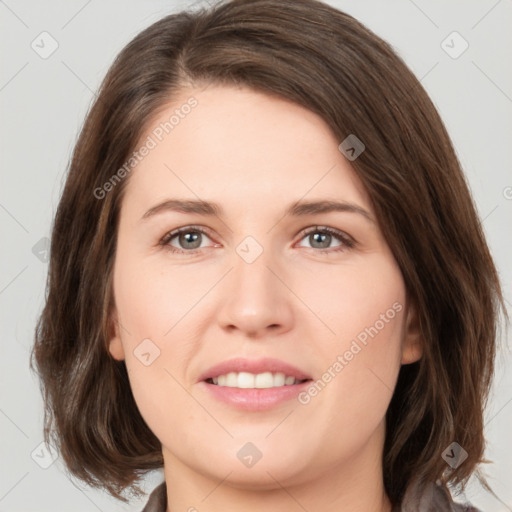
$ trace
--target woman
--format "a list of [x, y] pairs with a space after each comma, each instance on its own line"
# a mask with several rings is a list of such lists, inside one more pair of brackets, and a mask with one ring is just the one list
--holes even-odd
[[444, 126], [424, 89], [389, 45], [345, 13], [314, 0], [235, 0], [195, 13], [172, 14], [147, 28], [122, 50], [107, 75], [77, 143], [53, 228], [47, 301], [38, 326], [33, 355], [42, 380], [47, 413], [45, 435], [53, 436], [71, 473], [89, 484], [102, 487], [121, 500], [146, 471], [163, 467], [166, 480], [152, 494], [144, 511], [207, 510], [354, 510], [377, 511], [476, 510], [454, 503], [447, 486], [463, 486], [482, 460], [484, 445], [482, 413], [493, 372], [498, 315], [503, 303], [498, 279], [465, 179]]

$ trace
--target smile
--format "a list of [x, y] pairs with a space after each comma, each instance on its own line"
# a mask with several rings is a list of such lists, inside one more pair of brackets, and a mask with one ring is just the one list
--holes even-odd
[[300, 380], [293, 376], [288, 376], [281, 372], [266, 372], [255, 374], [247, 372], [231, 372], [229, 373], [220, 375], [206, 380], [206, 382], [216, 385], [228, 387], [248, 389], [255, 388], [260, 389], [287, 386], [299, 384], [308, 379]]

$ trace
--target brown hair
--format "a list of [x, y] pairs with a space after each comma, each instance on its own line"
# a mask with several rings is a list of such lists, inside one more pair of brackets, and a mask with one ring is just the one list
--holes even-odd
[[[135, 484], [145, 471], [163, 466], [161, 444], [142, 419], [132, 395], [124, 362], [115, 361], [108, 352], [108, 317], [112, 300], [111, 280], [120, 203], [128, 176], [100, 200], [92, 192], [103, 186], [126, 161], [142, 135], [149, 119], [186, 85], [237, 84], [291, 100], [323, 117], [341, 143], [351, 133], [361, 139], [367, 148], [352, 164], [371, 198], [382, 231], [400, 267], [409, 296], [417, 308], [424, 346], [422, 360], [402, 367], [388, 412], [383, 464], [385, 488], [393, 504], [399, 502], [413, 479], [464, 484], [482, 459], [484, 448], [483, 411], [493, 373], [499, 312], [504, 309], [500, 285], [471, 196], [446, 129], [426, 92], [392, 47], [347, 14], [315, 0], [222, 1], [212, 8], [170, 15], [148, 27], [123, 49], [109, 70], [77, 142], [53, 226], [46, 303], [37, 326], [33, 355], [40, 375], [45, 405], [45, 440], [53, 439], [71, 473], [89, 484], [102, 487], [121, 500], [125, 488], [141, 492]], [[449, 472], [441, 454], [455, 440], [469, 453], [465, 462]]]

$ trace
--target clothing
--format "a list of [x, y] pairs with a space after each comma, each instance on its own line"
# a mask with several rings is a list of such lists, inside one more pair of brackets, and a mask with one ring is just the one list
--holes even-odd
[[[392, 512], [482, 512], [468, 504], [454, 503], [448, 488], [432, 484], [426, 486], [420, 491], [416, 488], [412, 488], [406, 492], [402, 504], [394, 507]], [[167, 504], [166, 484], [164, 482], [153, 490], [142, 512], [166, 512]]]
[[148, 501], [145, 506], [142, 512], [166, 512], [167, 502], [166, 486], [165, 481], [153, 490], [149, 497]]
[[454, 502], [450, 492], [445, 486], [433, 484], [427, 484], [420, 488], [419, 486], [410, 486], [407, 490], [401, 504], [394, 507], [393, 512], [482, 512], [468, 503], [464, 504]]

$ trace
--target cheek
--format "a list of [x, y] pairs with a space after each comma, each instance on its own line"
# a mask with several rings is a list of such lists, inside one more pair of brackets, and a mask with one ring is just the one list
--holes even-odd
[[325, 283], [323, 299], [319, 301], [318, 287], [311, 295], [322, 319], [335, 331], [334, 335], [318, 337], [315, 346], [316, 356], [323, 371], [299, 399], [308, 420], [309, 432], [320, 432], [322, 440], [317, 446], [312, 442], [316, 456], [333, 464], [342, 456], [349, 457], [362, 449], [383, 421], [392, 396], [400, 366], [405, 306], [405, 289], [401, 273], [392, 258], [377, 256], [366, 260], [364, 265], [338, 268], [336, 272], [316, 273], [316, 284]]
[[328, 340], [333, 342], [329, 345], [342, 348], [356, 338], [362, 343], [371, 339], [388, 340], [373, 344], [375, 350], [392, 342], [400, 342], [402, 323], [402, 313], [405, 308], [405, 287], [400, 269], [390, 255], [380, 253], [335, 269], [327, 267], [316, 271], [314, 279], [306, 283], [304, 295], [308, 296], [310, 303], [314, 304], [319, 316], [331, 330]]
[[[311, 397], [321, 409], [333, 411], [332, 421], [345, 427], [348, 436], [354, 436], [353, 445], [357, 445], [358, 436], [366, 437], [377, 426], [384, 417], [393, 392], [400, 367], [402, 338], [404, 334], [404, 318], [406, 294], [401, 272], [393, 258], [377, 255], [366, 260], [364, 266], [353, 266], [338, 273], [336, 281], [320, 274], [318, 279], [325, 279], [328, 292], [323, 303], [325, 316], [329, 325], [336, 332], [325, 344], [317, 344], [326, 370], [312, 392], [315, 396]], [[342, 442], [333, 437], [332, 443]], [[310, 397], [304, 396], [305, 403]]]
[[156, 296], [150, 287], [146, 286], [137, 294], [131, 294], [123, 303], [126, 323], [129, 327], [122, 334], [126, 365], [131, 389], [139, 411], [152, 432], [160, 439], [167, 439], [170, 432], [178, 432], [182, 430], [185, 417], [183, 412], [190, 410], [190, 395], [180, 383], [184, 382], [183, 368], [187, 367], [187, 362], [194, 347], [185, 342], [186, 333], [172, 328], [179, 318], [174, 319], [169, 313], [171, 308], [165, 306], [163, 301], [155, 300]]
[[168, 340], [179, 327], [179, 323], [188, 313], [192, 312], [198, 296], [204, 294], [205, 286], [199, 279], [190, 279], [192, 274], [178, 271], [170, 272], [163, 267], [160, 261], [153, 264], [149, 260], [142, 264], [132, 261], [120, 261], [116, 269], [114, 280], [116, 306], [126, 328], [125, 333], [130, 332], [130, 337], [125, 337], [127, 342], [133, 345], [145, 338], [150, 338], [161, 347]]
[[[162, 415], [162, 407], [180, 407], [180, 400], [183, 399], [180, 387], [173, 378], [175, 371], [170, 363], [183, 360], [183, 344], [169, 343], [174, 333], [173, 327], [182, 315], [183, 301], [179, 299], [176, 289], [160, 277], [154, 267], [141, 265], [126, 257], [117, 259], [114, 276], [115, 302], [120, 324], [120, 331], [126, 366], [133, 395], [141, 414], [155, 434], [161, 422], [157, 421]], [[182, 380], [181, 376], [176, 375], [176, 379]]]

